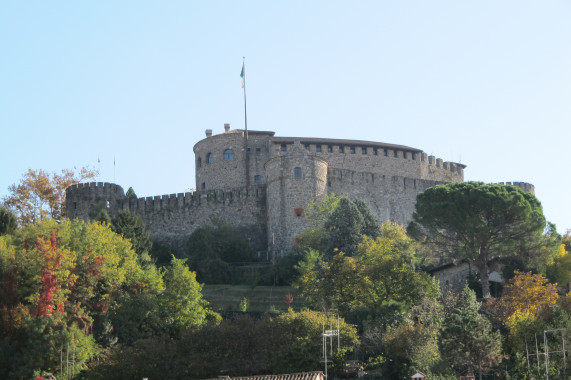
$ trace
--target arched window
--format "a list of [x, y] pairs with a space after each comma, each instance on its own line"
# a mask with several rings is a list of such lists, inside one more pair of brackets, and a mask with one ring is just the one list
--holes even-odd
[[209, 164], [214, 162], [214, 155], [212, 153], [208, 153], [206, 156], [206, 162]]
[[233, 159], [233, 151], [230, 149], [226, 149], [224, 152], [224, 160], [229, 160]]
[[302, 171], [301, 167], [295, 167], [294, 170], [294, 177], [297, 178], [301, 178], [302, 176]]

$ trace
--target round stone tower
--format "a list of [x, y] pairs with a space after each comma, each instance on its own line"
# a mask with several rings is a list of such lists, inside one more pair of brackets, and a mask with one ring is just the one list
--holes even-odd
[[116, 217], [119, 210], [123, 209], [125, 201], [125, 195], [121, 186], [112, 183], [94, 182], [74, 184], [66, 189], [66, 216], [70, 219], [78, 219], [89, 220], [89, 212], [95, 207], [104, 207], [111, 218]]
[[[300, 143], [296, 141], [287, 152], [282, 152], [268, 161], [265, 165], [265, 170], [267, 189], [268, 237], [268, 250], [278, 257], [287, 253], [293, 245], [295, 236], [310, 226], [305, 214], [305, 208], [310, 201], [320, 197], [326, 193], [328, 163], [325, 159], [315, 156], [302, 147]], [[280, 247], [279, 251], [273, 247]]]

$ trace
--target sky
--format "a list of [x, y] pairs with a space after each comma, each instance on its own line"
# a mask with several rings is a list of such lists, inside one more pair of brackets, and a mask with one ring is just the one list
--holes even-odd
[[392, 1], [126, 1], [0, 1], [0, 197], [8, 195], [8, 186], [18, 182], [29, 168], [52, 172], [88, 166], [99, 171], [98, 181], [119, 183], [126, 191], [131, 185], [139, 197], [185, 192], [195, 188], [193, 145], [205, 137], [206, 128], [222, 134], [224, 122], [233, 128], [244, 129], [244, 106], [240, 75], [244, 56], [247, 75], [248, 129], [275, 131], [277, 136], [321, 137], [375, 141], [415, 147], [448, 161], [465, 163], [465, 179], [489, 182], [519, 181], [533, 183], [547, 219], [561, 232], [571, 228], [571, 178], [569, 146], [571, 133], [571, 2], [566, 0]]

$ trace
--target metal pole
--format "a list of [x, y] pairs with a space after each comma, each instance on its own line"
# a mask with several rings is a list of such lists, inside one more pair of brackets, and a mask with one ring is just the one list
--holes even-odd
[[545, 358], [546, 376], [546, 380], [549, 380], [549, 373], [548, 369], [549, 365], [548, 346], [546, 334], [545, 330], [544, 332], [544, 346]]
[[245, 157], [246, 171], [246, 186], [248, 189], [250, 185], [249, 170], [249, 162], [250, 160], [248, 152], [248, 138], [247, 115], [247, 108], [246, 85], [246, 76], [245, 61], [245, 57], [243, 57], [243, 72], [242, 70], [243, 77], [244, 99], [245, 121], [245, 132], [244, 139], [245, 147], [245, 151], [246, 159]]
[[563, 378], [567, 378], [566, 375], [566, 355], [564, 339], [564, 334], [565, 330], [562, 329], [561, 332], [562, 338], [562, 342], [563, 360], [564, 365], [563, 370]]

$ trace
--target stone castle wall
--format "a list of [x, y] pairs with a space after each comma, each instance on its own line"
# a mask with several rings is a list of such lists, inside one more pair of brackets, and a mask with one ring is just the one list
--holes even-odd
[[[304, 210], [309, 202], [325, 194], [334, 193], [354, 199], [363, 199], [380, 222], [388, 220], [405, 225], [411, 221], [417, 194], [435, 185], [463, 181], [465, 165], [440, 160], [417, 149], [399, 145], [353, 140], [277, 137], [270, 131], [249, 131], [247, 148], [245, 142], [245, 131], [231, 129], [225, 124], [225, 132], [217, 135], [208, 130], [205, 138], [194, 145], [197, 191], [193, 193], [174, 194], [127, 200], [121, 187], [110, 183], [88, 183], [71, 186], [67, 191], [67, 217], [89, 219], [88, 212], [96, 206], [105, 207], [112, 218], [123, 209], [142, 215], [154, 240], [179, 250], [192, 232], [199, 227], [210, 222], [212, 217], [218, 217], [230, 224], [247, 238], [256, 251], [268, 251], [275, 255], [283, 255], [292, 247], [295, 236], [309, 226]], [[514, 181], [513, 185], [533, 193], [533, 185]], [[245, 186], [247, 172], [250, 187]]]
[[406, 226], [412, 219], [417, 195], [431, 187], [448, 182], [410, 178], [399, 176], [389, 176], [380, 174], [338, 169], [330, 169], [328, 175], [328, 192], [354, 199], [361, 199], [365, 201], [380, 223], [389, 220]]
[[95, 206], [104, 206], [111, 217], [115, 217], [121, 210], [128, 210], [133, 213], [137, 213], [142, 216], [153, 239], [158, 242], [172, 247], [177, 250], [181, 250], [185, 242], [193, 231], [199, 227], [211, 222], [211, 218], [219, 218], [232, 226], [246, 237], [255, 251], [265, 251], [267, 242], [266, 216], [266, 193], [265, 186], [253, 186], [248, 189], [242, 188], [204, 192], [184, 193], [165, 195], [127, 200], [121, 187], [117, 185], [108, 183], [86, 183], [71, 186], [66, 192], [67, 218], [89, 220], [88, 211]]
[[310, 201], [318, 198], [326, 193], [328, 163], [321, 158], [311, 155], [298, 145], [296, 149], [291, 150], [288, 154], [277, 156], [268, 161], [265, 166], [267, 186], [268, 222], [268, 247], [273, 254], [281, 256], [288, 252], [292, 248], [295, 236], [308, 227], [308, 221], [305, 215], [305, 208]]

